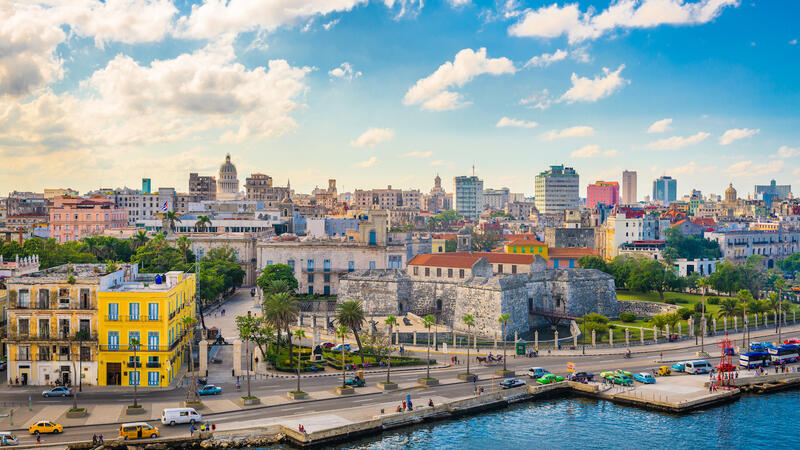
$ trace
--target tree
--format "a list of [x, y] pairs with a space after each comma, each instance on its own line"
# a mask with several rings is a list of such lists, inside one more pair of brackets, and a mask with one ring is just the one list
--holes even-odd
[[305, 333], [303, 329], [297, 329], [294, 333], [295, 338], [298, 340], [298, 346], [297, 371], [297, 386], [296, 393], [302, 393], [300, 386], [300, 369], [302, 349], [302, 340], [306, 337]]
[[245, 341], [246, 348], [245, 351], [247, 359], [247, 364], [246, 368], [247, 374], [247, 398], [251, 398], [250, 367], [251, 356], [249, 352], [249, 342], [254, 332], [253, 327], [254, 325], [252, 321], [244, 318], [246, 316], [237, 316], [236, 323], [240, 338]]
[[287, 337], [290, 361], [293, 365], [293, 356], [291, 334], [289, 328], [297, 319], [299, 313], [299, 309], [295, 297], [289, 292], [281, 292], [268, 295], [262, 307], [266, 322], [277, 330], [277, 345], [276, 358], [280, 351], [280, 342], [281, 330], [285, 330]]
[[585, 255], [578, 260], [578, 264], [580, 268], [587, 269], [596, 269], [605, 272], [607, 271], [607, 267], [606, 263], [602, 258], [592, 255]]
[[646, 261], [634, 268], [628, 280], [627, 285], [629, 289], [645, 293], [655, 290], [659, 293], [660, 299], [663, 303], [664, 298], [663, 291], [674, 284], [676, 276], [672, 266], [667, 266], [658, 261]]
[[472, 232], [472, 251], [478, 251], [489, 252], [495, 249], [503, 242], [503, 238], [501, 234], [497, 232], [486, 232], [479, 234]]
[[174, 231], [176, 223], [180, 223], [182, 222], [178, 214], [174, 211], [168, 211], [163, 214], [164, 221], [168, 224], [169, 231]]
[[468, 327], [467, 346], [467, 375], [470, 375], [470, 345], [471, 331], [475, 324], [474, 316], [471, 314], [467, 314], [462, 317], [462, 322]]
[[777, 302], [775, 302], [776, 312], [778, 318], [776, 326], [778, 334], [778, 342], [782, 342], [782, 331], [783, 313], [782, 309], [783, 304], [782, 295], [783, 290], [787, 288], [787, 283], [784, 278], [780, 277], [773, 282], [773, 286], [776, 291]]
[[445, 242], [445, 252], [456, 252], [457, 250], [457, 239], [447, 239]]
[[386, 384], [392, 384], [390, 380], [390, 368], [391, 364], [390, 359], [391, 354], [394, 349], [392, 342], [391, 337], [381, 333], [376, 333], [372, 334], [365, 334], [363, 337], [363, 342], [369, 353], [375, 357], [377, 361], [382, 361], [385, 357], [387, 361], [387, 379]]
[[346, 382], [345, 375], [346, 377], [345, 364], [345, 339], [347, 335], [347, 327], [340, 325], [336, 330], [336, 336], [340, 337], [342, 341], [342, 354], [341, 352], [342, 360], [342, 388], [346, 388]]
[[507, 325], [511, 320], [510, 315], [504, 312], [498, 319], [498, 321], [502, 326], [503, 355], [503, 370], [505, 371], [507, 370], [506, 359], [506, 329]]
[[[702, 310], [701, 314], [703, 326], [706, 324], [705, 310], [707, 290], [710, 283], [707, 278], [699, 278], [696, 282], [697, 286], [701, 288], [702, 292]], [[701, 330], [701, 352], [704, 352], [704, 340], [705, 330]]]
[[[193, 339], [193, 333], [194, 327], [197, 321], [194, 317], [188, 316], [181, 317], [180, 323], [188, 337], [186, 344], [189, 358], [189, 372], [194, 372], [193, 353], [192, 347]], [[192, 375], [190, 384], [187, 389], [186, 402], [199, 402], [199, 396], [196, 377]]]
[[296, 291], [298, 287], [298, 283], [294, 275], [294, 271], [291, 266], [284, 264], [272, 264], [266, 266], [257, 280], [257, 284], [262, 291], [266, 294], [269, 289], [271, 284], [277, 281], [284, 281], [292, 292]]
[[133, 353], [133, 359], [134, 369], [133, 373], [136, 374], [134, 386], [133, 407], [137, 408], [141, 407], [138, 405], [137, 388], [140, 381], [140, 371], [138, 370], [141, 366], [138, 360], [137, 351], [139, 350], [140, 340], [136, 338], [131, 338], [129, 342], [129, 346]]
[[195, 223], [195, 228], [199, 230], [200, 231], [205, 231], [211, 224], [211, 220], [209, 216], [205, 215], [201, 215], [197, 217], [197, 221]]
[[716, 259], [721, 257], [721, 253], [719, 245], [716, 241], [708, 240], [700, 236], [694, 235], [684, 236], [678, 226], [671, 226], [665, 232], [666, 237], [665, 256], [669, 254], [673, 256], [673, 259], [681, 258], [694, 259]]
[[736, 300], [742, 305], [743, 325], [744, 328], [743, 333], [743, 338], [742, 347], [746, 349], [749, 347], [745, 342], [749, 331], [747, 315], [748, 310], [747, 308], [748, 302], [753, 301], [753, 295], [747, 289], [741, 289], [737, 294]]
[[[74, 340], [71, 336], [67, 335], [70, 352], [72, 352], [72, 348], [75, 340], [81, 341], [90, 339], [89, 333], [84, 330], [80, 330], [75, 333]], [[79, 344], [75, 356], [71, 355], [72, 367], [73, 372], [79, 380], [75, 380], [76, 383], [80, 383], [81, 372], [76, 368], [75, 360], [81, 358], [81, 349]], [[78, 391], [73, 391], [73, 398], [72, 411], [78, 411]]]
[[741, 308], [739, 304], [735, 298], [724, 298], [720, 300], [718, 316], [719, 315], [720, 318], [725, 317], [732, 318], [739, 315]]
[[188, 254], [190, 250], [191, 245], [191, 241], [185, 236], [180, 236], [176, 241], [176, 246], [183, 256], [183, 261], [187, 263]]
[[786, 258], [777, 262], [777, 266], [785, 273], [789, 275], [793, 275], [797, 272], [800, 272], [800, 252], [792, 254]]
[[743, 272], [741, 267], [727, 261], [724, 261], [716, 265], [715, 271], [708, 276], [711, 287], [718, 292], [726, 292], [729, 296], [733, 292], [745, 287], [742, 281]]
[[427, 336], [426, 340], [427, 348], [427, 360], [426, 358], [427, 369], [426, 374], [427, 372], [426, 378], [430, 378], [430, 328], [436, 323], [436, 319], [433, 315], [429, 314], [423, 318], [423, 325], [427, 330]]
[[163, 235], [156, 235], [153, 239], [149, 240], [145, 245], [138, 247], [132, 260], [140, 265], [140, 271], [144, 273], [164, 273], [173, 270], [181, 270], [188, 269], [184, 263], [184, 259], [180, 251], [174, 247], [170, 246]]
[[364, 367], [364, 358], [362, 344], [359, 336], [359, 332], [365, 320], [365, 316], [362, 303], [359, 301], [352, 300], [341, 303], [337, 306], [337, 311], [336, 320], [339, 325], [342, 325], [352, 330], [355, 339], [359, 348], [359, 351], [362, 367]]
[[[389, 315], [385, 320], [385, 324], [389, 325], [389, 343], [391, 346], [391, 338], [393, 327], [398, 325], [397, 318], [393, 315]], [[390, 362], [391, 356], [391, 349], [387, 354], [387, 379], [386, 384], [391, 383], [390, 379], [391, 361]]]
[[146, 244], [149, 239], [147, 236], [146, 231], [140, 230], [131, 237], [131, 246], [133, 250], [137, 249], [141, 246]]

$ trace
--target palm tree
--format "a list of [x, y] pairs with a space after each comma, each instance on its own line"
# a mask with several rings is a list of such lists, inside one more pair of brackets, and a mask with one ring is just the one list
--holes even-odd
[[725, 298], [720, 301], [719, 310], [719, 317], [725, 317], [732, 318], [738, 315], [741, 309], [739, 304], [736, 299], [732, 298]]
[[433, 315], [429, 314], [423, 318], [423, 325], [427, 330], [427, 335], [426, 339], [427, 347], [427, 358], [426, 362], [427, 366], [427, 373], [426, 378], [430, 378], [430, 328], [435, 325], [436, 319]]
[[133, 384], [134, 386], [133, 408], [139, 408], [137, 397], [137, 387], [140, 381], [140, 372], [138, 369], [140, 365], [137, 358], [137, 353], [140, 344], [140, 340], [136, 338], [132, 338], [129, 343], [129, 347], [133, 352], [133, 359], [134, 371], [137, 375], [136, 378], [136, 382]]
[[189, 251], [191, 245], [191, 241], [185, 236], [180, 236], [176, 241], [176, 246], [183, 256], [183, 261], [187, 263], [187, 255]]
[[778, 342], [781, 343], [782, 341], [782, 323], [783, 319], [782, 302], [783, 304], [782, 295], [782, 291], [788, 286], [784, 278], [781, 277], [774, 281], [774, 288], [778, 290], [777, 295], [778, 300], [776, 305], [776, 313], [778, 316], [777, 324], [776, 324], [778, 335]]
[[101, 252], [101, 246], [97, 238], [93, 237], [87, 237], [82, 240], [87, 247], [88, 252], [96, 257], [99, 257]]
[[507, 371], [506, 358], [506, 331], [507, 323], [511, 321], [510, 314], [504, 313], [498, 318], [498, 322], [502, 325], [503, 351], [503, 371]]
[[346, 301], [338, 305], [338, 310], [336, 318], [337, 323], [346, 327], [353, 331], [354, 337], [359, 348], [359, 351], [362, 367], [364, 367], [364, 360], [362, 344], [358, 333], [365, 319], [365, 315], [361, 301]]
[[[707, 290], [710, 284], [707, 278], [700, 278], [697, 282], [697, 286], [702, 289], [702, 323], [701, 327], [706, 326], [705, 325], [706, 321], [705, 313], [706, 307], [706, 300]], [[705, 329], [701, 328], [701, 352], [704, 352], [704, 341]]]
[[297, 388], [296, 392], [299, 393], [301, 392], [300, 385], [300, 367], [302, 348], [302, 343], [301, 339], [306, 337], [305, 333], [303, 329], [297, 329], [294, 333], [295, 338], [297, 338], [298, 342], [298, 347], [297, 372]]
[[742, 306], [743, 324], [743, 329], [742, 346], [745, 350], [749, 347], [746, 343], [747, 336], [749, 328], [747, 321], [747, 303], [753, 299], [752, 293], [745, 289], [741, 289], [737, 294], [737, 301], [741, 302]]
[[393, 327], [398, 325], [398, 323], [395, 315], [389, 315], [385, 320], [385, 324], [389, 325], [389, 350], [387, 353], [387, 377], [386, 382], [387, 384], [391, 383], [390, 380], [391, 360], [391, 349], [392, 335]]
[[208, 217], [210, 216], [202, 215], [197, 217], [197, 220], [194, 227], [200, 231], [205, 231], [211, 223], [211, 219]]
[[[197, 386], [197, 378], [193, 375], [187, 392], [186, 399], [187, 402], [195, 402], [199, 401], [199, 396]], [[181, 318], [180, 322], [183, 327], [188, 336], [191, 329], [192, 331], [197, 321], [194, 317], [189, 316], [185, 316]], [[193, 372], [194, 370], [192, 346], [193, 336], [190, 335], [186, 343], [189, 359], [189, 372]]]
[[296, 321], [299, 313], [299, 308], [295, 298], [291, 292], [279, 292], [267, 296], [263, 306], [264, 315], [269, 325], [277, 329], [276, 354], [276, 364], [280, 346], [280, 342], [281, 330], [285, 330], [287, 335], [290, 360], [290, 364], [293, 364], [293, 357], [291, 335], [289, 329], [290, 325]]
[[462, 321], [468, 328], [467, 351], [467, 375], [470, 375], [470, 347], [471, 329], [475, 326], [475, 322], [473, 314], [467, 314], [462, 317]]
[[346, 382], [345, 378], [346, 374], [345, 369], [345, 339], [347, 335], [347, 329], [344, 325], [340, 325], [336, 330], [336, 336], [340, 337], [342, 341], [342, 388], [346, 388]]
[[163, 214], [164, 219], [168, 224], [169, 231], [174, 231], [175, 224], [182, 222], [178, 215], [175, 211], [168, 211]]
[[135, 234], [131, 238], [132, 244], [132, 248], [134, 251], [141, 246], [146, 244], [149, 239], [147, 236], [146, 231], [140, 230]]

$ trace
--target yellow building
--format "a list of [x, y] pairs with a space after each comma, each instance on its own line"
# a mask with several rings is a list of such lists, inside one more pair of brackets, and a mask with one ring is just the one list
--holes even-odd
[[504, 245], [504, 252], [512, 254], [528, 254], [539, 255], [546, 260], [548, 259], [547, 245], [543, 242], [534, 240], [515, 240]]
[[[139, 274], [135, 282], [119, 284], [100, 291], [98, 298], [99, 332], [98, 385], [121, 385], [168, 386], [186, 360], [187, 344], [191, 342], [193, 327], [185, 327], [182, 322], [183, 317], [195, 317], [195, 275], [177, 271], [159, 275]], [[136, 341], [140, 342], [138, 346], [131, 345]]]

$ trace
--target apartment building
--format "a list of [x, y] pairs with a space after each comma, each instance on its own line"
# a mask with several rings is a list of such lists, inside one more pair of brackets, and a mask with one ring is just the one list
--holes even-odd
[[55, 239], [59, 243], [77, 241], [85, 237], [103, 233], [103, 230], [121, 228], [128, 226], [128, 212], [126, 208], [115, 206], [113, 199], [98, 197], [91, 198], [69, 197], [54, 197], [53, 206], [49, 211], [50, 219], [50, 237]]

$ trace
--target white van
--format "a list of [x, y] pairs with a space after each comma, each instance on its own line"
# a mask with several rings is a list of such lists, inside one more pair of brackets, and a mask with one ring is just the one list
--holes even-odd
[[19, 444], [17, 437], [13, 433], [9, 432], [0, 432], [0, 446], [15, 446]]
[[171, 425], [189, 423], [198, 423], [202, 421], [202, 416], [194, 408], [167, 408], [162, 411], [161, 419], [161, 423]]
[[705, 374], [710, 372], [713, 370], [713, 366], [709, 362], [705, 361], [689, 361], [685, 363], [685, 372], [689, 374]]

